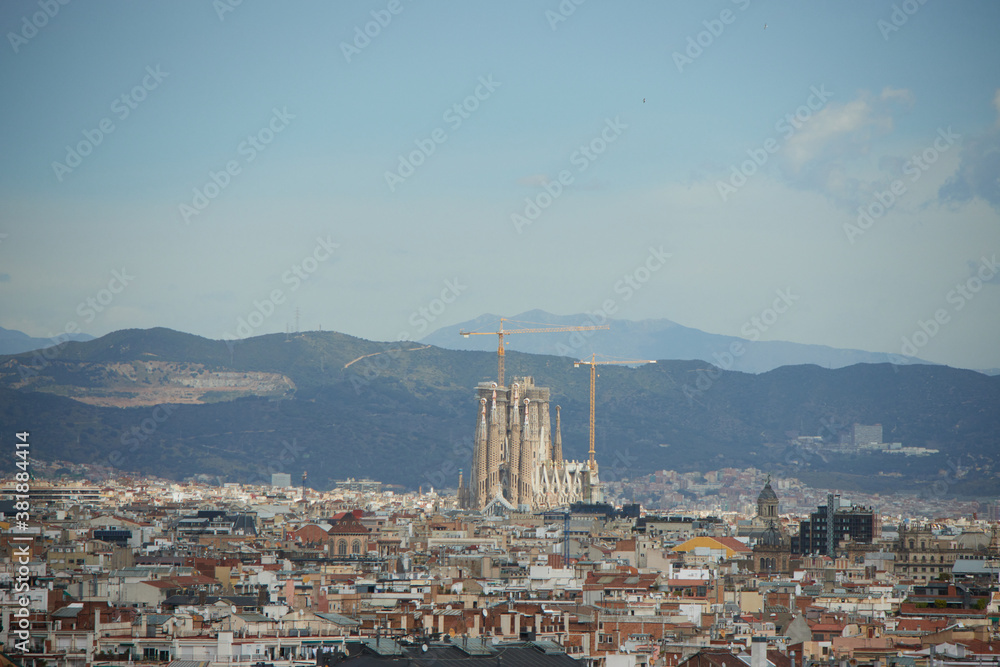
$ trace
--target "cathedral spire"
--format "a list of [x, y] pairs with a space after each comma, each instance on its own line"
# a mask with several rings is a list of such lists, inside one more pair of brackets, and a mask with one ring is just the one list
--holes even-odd
[[523, 402], [525, 415], [524, 426], [520, 439], [519, 468], [518, 472], [519, 488], [519, 502], [530, 507], [534, 505], [533, 495], [535, 491], [532, 473], [535, 467], [535, 459], [533, 441], [530, 437], [529, 426], [529, 410], [530, 400], [526, 397]]
[[475, 494], [476, 507], [482, 507], [488, 500], [487, 495], [488, 480], [487, 476], [488, 466], [488, 430], [486, 420], [486, 397], [481, 397], [480, 401], [481, 407], [479, 424], [477, 430], [473, 455], [472, 491], [470, 489], [470, 497]]
[[500, 484], [501, 453], [504, 444], [506, 428], [506, 419], [502, 424], [498, 418], [497, 403], [497, 386], [494, 382], [492, 389], [492, 400], [490, 420], [488, 431], [486, 448], [487, 458], [487, 498], [494, 498], [500, 490]]
[[512, 387], [512, 395], [513, 399], [510, 403], [512, 422], [509, 438], [508, 493], [510, 502], [515, 508], [521, 503], [520, 466], [520, 459], [522, 452], [522, 443], [518, 413], [518, 395], [519, 385], [515, 382]]
[[561, 417], [560, 419], [561, 406], [557, 405], [556, 408], [556, 428], [554, 437], [553, 452], [553, 460], [557, 462], [562, 461], [563, 457], [562, 450], [561, 425]]

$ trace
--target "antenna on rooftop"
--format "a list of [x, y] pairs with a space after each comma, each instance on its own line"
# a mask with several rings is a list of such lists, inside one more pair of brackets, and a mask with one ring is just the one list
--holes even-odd
[[569, 542], [570, 516], [570, 512], [568, 508], [564, 515], [563, 540], [563, 568], [568, 568], [569, 566], [570, 547]]

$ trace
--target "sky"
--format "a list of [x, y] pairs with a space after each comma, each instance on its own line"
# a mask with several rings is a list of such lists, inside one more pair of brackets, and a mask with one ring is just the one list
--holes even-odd
[[665, 318], [709, 332], [900, 354], [965, 368], [1000, 367], [1000, 3], [928, 0], [791, 3], [761, 0], [615, 3], [599, 0], [475, 3], [392, 0], [368, 2], [66, 2], [37, 0], [0, 3], [0, 80], [4, 93], [0, 157], [0, 326], [45, 338], [79, 330], [97, 336], [123, 328], [165, 327], [219, 339], [300, 330], [334, 330], [373, 340], [418, 339], [436, 329], [489, 313], [508, 316], [532, 309], [634, 320]]

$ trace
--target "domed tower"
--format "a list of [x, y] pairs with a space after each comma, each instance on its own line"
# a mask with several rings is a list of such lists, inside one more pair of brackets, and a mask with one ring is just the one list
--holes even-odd
[[764, 575], [785, 574], [790, 572], [789, 563], [790, 553], [788, 541], [772, 520], [766, 529], [760, 536], [753, 549], [753, 568], [756, 573]]
[[765, 485], [757, 499], [757, 518], [765, 522], [777, 521], [778, 517], [779, 499], [770, 484], [770, 477], [768, 477]]

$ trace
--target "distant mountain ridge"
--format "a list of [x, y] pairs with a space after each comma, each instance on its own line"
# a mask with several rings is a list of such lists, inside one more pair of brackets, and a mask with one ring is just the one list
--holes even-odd
[[[474, 387], [496, 377], [496, 352], [455, 351], [418, 343], [373, 342], [334, 332], [263, 335], [228, 343], [161, 328], [117, 331], [92, 341], [67, 343], [50, 359], [31, 353], [0, 357], [0, 429], [31, 431], [33, 456], [39, 461], [60, 460], [179, 479], [205, 474], [214, 480], [268, 482], [272, 472], [309, 473], [309, 483], [321, 489], [344, 477], [371, 477], [410, 488], [455, 486], [459, 469], [469, 470], [477, 410]], [[1000, 378], [946, 366], [862, 364], [831, 370], [811, 365], [789, 366], [756, 375], [715, 369], [704, 362], [663, 360], [636, 368], [603, 366], [597, 386], [596, 457], [605, 481], [638, 477], [661, 469], [696, 470], [753, 466], [780, 474], [821, 476], [843, 488], [937, 493], [944, 478], [948, 494], [984, 497], [1000, 494]], [[563, 446], [568, 459], [586, 459], [588, 435], [589, 375], [565, 357], [525, 354], [510, 349], [506, 358], [507, 377], [532, 376], [538, 385], [551, 388], [551, 401], [561, 406]], [[908, 457], [885, 454], [828, 454], [823, 445], [803, 452], [796, 435], [820, 436], [834, 444], [855, 423], [882, 424], [886, 440], [940, 450], [932, 456]], [[0, 460], [0, 470], [10, 470], [13, 459]]]
[[[47, 338], [32, 337], [20, 331], [8, 329], [0, 327], [0, 355], [8, 355], [42, 349], [58, 344], [58, 342]], [[82, 334], [65, 334], [65, 340], [82, 342], [92, 340], [93, 336]]]
[[[629, 359], [702, 360], [723, 369], [760, 374], [784, 366], [811, 364], [830, 369], [849, 366], [860, 363], [934, 364], [914, 357], [781, 341], [753, 341], [742, 338], [709, 333], [681, 325], [667, 319], [653, 319], [637, 321], [613, 319], [605, 321], [586, 314], [559, 316], [540, 310], [531, 310], [510, 318], [504, 329], [529, 328], [533, 326], [586, 326], [608, 324], [610, 329], [568, 333], [505, 335], [506, 349], [529, 353], [585, 358], [593, 354]], [[440, 328], [420, 340], [446, 349], [483, 351], [497, 350], [496, 336], [477, 335], [466, 338], [459, 335], [460, 331], [495, 331], [500, 322], [500, 316], [485, 314], [470, 321]]]

